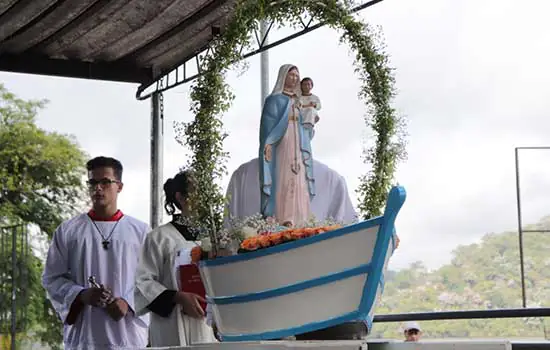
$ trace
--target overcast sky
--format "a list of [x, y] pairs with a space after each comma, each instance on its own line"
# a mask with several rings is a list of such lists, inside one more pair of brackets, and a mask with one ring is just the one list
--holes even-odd
[[[432, 268], [449, 261], [451, 251], [458, 245], [474, 242], [486, 233], [517, 229], [514, 159], [514, 146], [550, 146], [548, 135], [550, 129], [548, 87], [550, 79], [549, 2], [544, 0], [484, 0], [387, 0], [362, 12], [360, 16], [371, 24], [382, 26], [396, 76], [398, 95], [394, 105], [408, 118], [408, 160], [399, 167], [396, 180], [407, 189], [408, 197], [397, 222], [402, 244], [391, 262], [393, 268], [403, 267], [416, 260], [422, 260]], [[123, 162], [125, 187], [120, 202], [122, 210], [145, 221], [149, 221], [149, 149], [150, 103], [134, 100], [137, 85], [0, 73], [0, 79], [6, 87], [24, 98], [47, 98], [51, 102], [38, 118], [41, 127], [75, 135], [81, 145], [91, 156], [106, 155], [117, 157]], [[369, 135], [363, 121], [364, 107], [357, 97], [359, 82], [353, 71], [352, 58], [347, 47], [338, 44], [338, 33], [327, 28], [322, 28], [270, 51], [271, 85], [275, 83], [278, 66], [287, 63], [297, 64], [302, 74], [315, 80], [314, 92], [322, 99], [323, 107], [313, 146], [315, 157], [345, 176], [354, 202], [359, 176], [368, 169], [360, 160], [363, 139]], [[237, 97], [231, 110], [225, 115], [225, 125], [230, 134], [224, 146], [232, 154], [228, 164], [230, 172], [256, 155], [260, 112], [259, 55], [249, 60], [249, 69], [241, 77], [230, 73], [229, 81]], [[550, 151], [526, 151], [521, 154], [522, 189], [525, 223], [533, 222], [550, 213]], [[186, 161], [186, 151], [174, 141], [173, 121], [190, 121], [188, 86], [182, 86], [165, 94], [165, 151], [164, 179], [173, 175]]]

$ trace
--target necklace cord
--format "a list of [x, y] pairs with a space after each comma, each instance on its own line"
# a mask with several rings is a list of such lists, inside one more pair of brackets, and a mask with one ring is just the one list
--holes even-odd
[[107, 247], [111, 240], [111, 238], [120, 220], [117, 221], [112, 229], [110, 233], [107, 237], [104, 236], [102, 232], [99, 228], [95, 221], [90, 218], [90, 219], [92, 223], [95, 227], [102, 239], [102, 244], [107, 245]]

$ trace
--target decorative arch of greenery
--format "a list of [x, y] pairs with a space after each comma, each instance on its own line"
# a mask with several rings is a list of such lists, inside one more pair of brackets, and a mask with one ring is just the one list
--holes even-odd
[[352, 1], [320, 0], [240, 0], [237, 5], [233, 16], [223, 32], [214, 41], [211, 48], [214, 54], [205, 57], [202, 66], [202, 74], [191, 88], [191, 110], [195, 117], [194, 121], [184, 125], [178, 136], [180, 143], [187, 145], [193, 153], [189, 166], [194, 169], [199, 190], [193, 200], [198, 220], [210, 228], [219, 228], [223, 219], [225, 199], [221, 189], [216, 180], [226, 173], [225, 161], [228, 155], [223, 149], [224, 132], [221, 116], [230, 106], [234, 96], [224, 79], [225, 74], [241, 57], [242, 48], [249, 45], [251, 32], [258, 29], [259, 20], [271, 20], [280, 25], [298, 26], [301, 18], [305, 13], [329, 26], [342, 32], [341, 41], [347, 43], [355, 53], [355, 70], [362, 84], [358, 95], [366, 104], [365, 124], [372, 129], [375, 145], [363, 149], [363, 161], [372, 168], [361, 179], [357, 192], [360, 197], [359, 208], [364, 219], [380, 215], [392, 181], [397, 162], [405, 156], [402, 134], [403, 125], [391, 103], [395, 94], [392, 70], [388, 65], [388, 57], [383, 50], [379, 36], [366, 24], [355, 18], [351, 13]]

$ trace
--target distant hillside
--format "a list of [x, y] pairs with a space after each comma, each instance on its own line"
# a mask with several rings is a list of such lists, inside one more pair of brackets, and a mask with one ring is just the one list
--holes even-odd
[[[480, 243], [458, 247], [452, 254], [451, 263], [433, 271], [428, 271], [421, 262], [414, 263], [407, 269], [397, 271], [388, 271], [386, 286], [384, 293], [376, 311], [377, 314], [477, 309], [521, 308], [520, 264], [517, 232], [496, 233], [486, 234]], [[421, 323], [426, 337], [539, 337], [550, 338], [550, 317], [544, 321], [539, 319], [468, 320], [446, 321], [434, 321]], [[524, 233], [524, 253], [528, 307], [550, 306], [550, 233]], [[400, 337], [399, 324], [391, 323], [376, 323], [371, 336], [393, 338]], [[527, 227], [531, 229], [550, 229], [550, 217], [545, 217], [538, 224]], [[403, 245], [400, 249], [409, 249]]]

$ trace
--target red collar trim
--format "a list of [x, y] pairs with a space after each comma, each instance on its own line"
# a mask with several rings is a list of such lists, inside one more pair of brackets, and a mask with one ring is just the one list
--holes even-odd
[[92, 209], [88, 212], [88, 216], [94, 221], [118, 221], [122, 218], [124, 214], [119, 210], [112, 216], [109, 218], [101, 218], [97, 216], [96, 212]]

